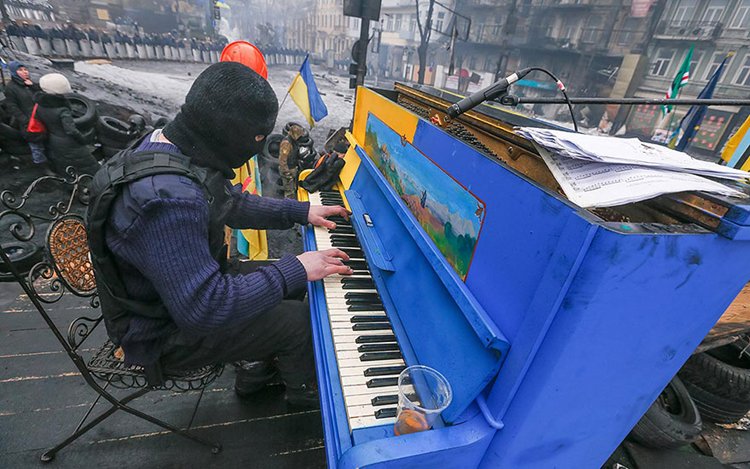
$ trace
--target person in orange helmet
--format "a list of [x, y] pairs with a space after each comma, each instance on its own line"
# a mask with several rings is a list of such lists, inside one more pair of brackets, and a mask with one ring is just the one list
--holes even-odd
[[223, 50], [220, 57], [220, 62], [226, 62], [230, 61], [240, 63], [250, 68], [267, 80], [268, 80], [268, 72], [265, 59], [261, 51], [254, 45], [246, 41], [239, 40], [228, 44]]

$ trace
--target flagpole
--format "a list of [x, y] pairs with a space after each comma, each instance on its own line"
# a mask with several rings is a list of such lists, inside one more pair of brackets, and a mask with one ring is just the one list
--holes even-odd
[[[288, 87], [287, 92], [282, 101], [279, 107], [279, 111], [282, 108], [286, 100], [290, 93], [290, 87], [289, 89]], [[307, 61], [309, 57], [309, 52], [306, 56], [304, 61], [303, 62], [303, 66], [306, 60]], [[298, 70], [298, 74], [300, 73]], [[296, 75], [295, 78], [296, 80]], [[293, 81], [294, 83], [294, 78]]]

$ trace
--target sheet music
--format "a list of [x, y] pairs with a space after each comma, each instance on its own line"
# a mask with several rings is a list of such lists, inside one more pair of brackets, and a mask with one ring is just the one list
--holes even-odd
[[539, 152], [570, 201], [582, 207], [606, 207], [626, 204], [655, 197], [662, 194], [687, 191], [703, 191], [732, 196], [745, 197], [742, 193], [717, 182], [691, 174], [633, 165], [602, 163], [570, 158], [553, 154], [536, 144]]
[[640, 141], [634, 137], [629, 139], [604, 136], [588, 135], [556, 130], [526, 127], [516, 129], [517, 133], [548, 149], [554, 154], [566, 157], [603, 163], [629, 164], [694, 174], [711, 177], [741, 181], [750, 177], [748, 172], [695, 159], [685, 153], [662, 146]]

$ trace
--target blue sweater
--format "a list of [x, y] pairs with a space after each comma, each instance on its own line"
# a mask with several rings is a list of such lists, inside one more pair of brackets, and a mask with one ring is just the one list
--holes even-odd
[[[145, 301], [162, 300], [172, 317], [164, 320], [133, 316], [122, 344], [128, 363], [152, 364], [159, 358], [165, 338], [180, 331], [182, 336], [197, 341], [203, 336], [227, 332], [249, 319], [278, 305], [287, 294], [306, 287], [306, 272], [297, 258], [288, 254], [273, 264], [246, 275], [221, 274], [218, 263], [210, 256], [208, 237], [209, 207], [201, 187], [187, 177], [176, 175], [158, 175], [141, 179], [128, 185], [113, 203], [105, 236], [108, 248], [113, 253], [129, 297]], [[264, 198], [241, 192], [239, 185], [231, 188], [233, 202], [228, 224], [233, 229], [285, 229], [307, 222], [309, 204], [287, 199]], [[138, 149], [179, 152], [178, 148], [171, 144], [146, 142]]]

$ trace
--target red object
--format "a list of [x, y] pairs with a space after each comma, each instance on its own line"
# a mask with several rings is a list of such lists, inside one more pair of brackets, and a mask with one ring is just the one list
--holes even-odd
[[252, 44], [246, 41], [235, 41], [225, 46], [220, 57], [220, 62], [226, 62], [231, 61], [240, 63], [250, 68], [267, 80], [268, 74], [266, 62], [264, 57], [260, 50]]
[[38, 119], [36, 117], [36, 112], [39, 104], [35, 104], [33, 108], [31, 116], [26, 129], [28, 133], [37, 134], [46, 134], [47, 130], [45, 125]]

